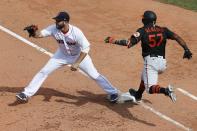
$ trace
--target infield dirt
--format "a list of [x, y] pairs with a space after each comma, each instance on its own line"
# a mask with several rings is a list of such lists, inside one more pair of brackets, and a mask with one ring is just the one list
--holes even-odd
[[[96, 67], [100, 73], [104, 74], [117, 88], [126, 93], [130, 87], [137, 88], [140, 82], [140, 77], [143, 65], [143, 60], [141, 56], [141, 48], [139, 44], [133, 48], [128, 49], [120, 46], [105, 44], [103, 41], [106, 36], [113, 36], [117, 38], [129, 38], [131, 34], [135, 32], [137, 28], [142, 27], [141, 16], [145, 10], [154, 10], [158, 16], [158, 25], [165, 26], [177, 33], [184, 38], [194, 55], [191, 61], [181, 59], [184, 51], [175, 41], [168, 41], [166, 49], [166, 58], [169, 66], [163, 75], [159, 76], [159, 84], [163, 86], [170, 84], [176, 87], [182, 88], [197, 96], [197, 61], [196, 57], [197, 47], [197, 13], [173, 6], [149, 0], [71, 0], [40, 0], [0, 0], [0, 24], [53, 53], [57, 48], [57, 43], [52, 38], [36, 39], [28, 38], [27, 34], [22, 30], [26, 25], [38, 23], [40, 30], [55, 22], [51, 19], [60, 11], [66, 10], [70, 13], [71, 19], [71, 24], [78, 26], [84, 33], [91, 44], [91, 49], [90, 54]], [[0, 68], [0, 130], [5, 131], [101, 131], [173, 131], [183, 130], [169, 122], [162, 119], [140, 106], [129, 103], [123, 104], [111, 104], [105, 99], [106, 95], [95, 82], [87, 78], [78, 72], [71, 72], [68, 67], [62, 68], [51, 74], [42, 86], [37, 95], [33, 97], [27, 104], [17, 104], [15, 94], [21, 91], [30, 81], [35, 74], [42, 68], [49, 58], [47, 55], [41, 53], [22, 42], [5, 33], [0, 30], [0, 57], [1, 61]], [[197, 131], [197, 105], [195, 101], [177, 91], [177, 103], [173, 104], [169, 99], [162, 95], [152, 95], [144, 94], [144, 102], [148, 105], [186, 126], [191, 128]]]

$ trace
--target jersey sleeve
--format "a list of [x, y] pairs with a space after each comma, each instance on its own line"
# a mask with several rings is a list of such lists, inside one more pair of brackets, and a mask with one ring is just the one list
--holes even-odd
[[42, 32], [40, 32], [43, 37], [51, 36], [55, 28], [56, 28], [55, 25], [50, 25], [52, 26], [49, 26], [46, 28], [42, 30], [40, 31]]
[[167, 39], [174, 39], [174, 32], [173, 32], [167, 28], [165, 26], [164, 31], [165, 29], [165, 33], [167, 37]]
[[130, 40], [131, 44], [134, 45], [138, 43], [141, 39], [143, 34], [143, 29], [141, 28], [139, 28], [136, 32], [131, 35]]
[[89, 42], [83, 33], [80, 29], [76, 29], [78, 30], [75, 30], [76, 37], [76, 41], [79, 45], [82, 51], [88, 48], [89, 48], [90, 44]]

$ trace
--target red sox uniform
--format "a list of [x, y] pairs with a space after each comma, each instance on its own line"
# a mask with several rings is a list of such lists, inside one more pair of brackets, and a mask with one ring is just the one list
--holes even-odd
[[[24, 91], [21, 93], [24, 95], [28, 98], [32, 96], [36, 93], [50, 73], [51, 73], [55, 70], [65, 65], [69, 64], [73, 64], [79, 56], [81, 51], [82, 52], [88, 53], [90, 48], [90, 44], [80, 29], [75, 26], [69, 24], [69, 29], [67, 33], [65, 34], [56, 28], [55, 24], [44, 29], [40, 32], [43, 37], [52, 36], [53, 36], [58, 43], [59, 47], [55, 53], [54, 55], [42, 69], [37, 73], [29, 84], [29, 85], [25, 87]], [[117, 96], [118, 92], [118, 91], [103, 75], [99, 74], [95, 67], [94, 66], [91, 59], [89, 55], [87, 54], [85, 58], [82, 61], [79, 66], [79, 68], [91, 78], [108, 94]], [[20, 94], [16, 96], [19, 98], [22, 99], [21, 94]], [[23, 99], [26, 100], [28, 99]]]

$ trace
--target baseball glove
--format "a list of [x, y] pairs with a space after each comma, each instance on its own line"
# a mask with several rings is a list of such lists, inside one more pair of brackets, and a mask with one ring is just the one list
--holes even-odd
[[26, 29], [27, 33], [28, 31], [29, 37], [34, 37], [36, 34], [37, 29], [38, 31], [38, 26], [36, 25], [31, 25], [24, 28], [25, 31]]

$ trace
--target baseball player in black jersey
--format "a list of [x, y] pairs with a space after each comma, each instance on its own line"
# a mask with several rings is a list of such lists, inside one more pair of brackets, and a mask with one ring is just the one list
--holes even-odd
[[156, 15], [153, 11], [145, 11], [142, 18], [142, 22], [144, 26], [138, 29], [129, 39], [130, 40], [121, 39], [123, 40], [115, 40], [115, 39], [111, 37], [107, 37], [105, 40], [106, 43], [110, 43], [119, 45], [126, 46], [129, 48], [134, 46], [135, 45], [141, 40], [142, 54], [144, 61], [144, 66], [141, 77], [141, 82], [138, 90], [133, 89], [129, 89], [129, 93], [133, 96], [134, 96], [137, 101], [140, 101], [142, 97], [143, 92], [146, 90], [149, 94], [160, 93], [170, 97], [173, 102], [177, 101], [176, 100], [176, 96], [174, 92], [173, 88], [170, 84], [169, 86], [165, 88], [157, 84], [158, 80], [158, 74], [162, 73], [166, 68], [165, 50], [167, 39], [176, 40], [179, 44], [184, 49], [184, 53], [183, 58], [191, 59], [192, 58], [192, 54], [188, 47], [187, 46], [184, 40], [179, 36], [165, 27], [161, 27], [156, 25], [157, 16]]

